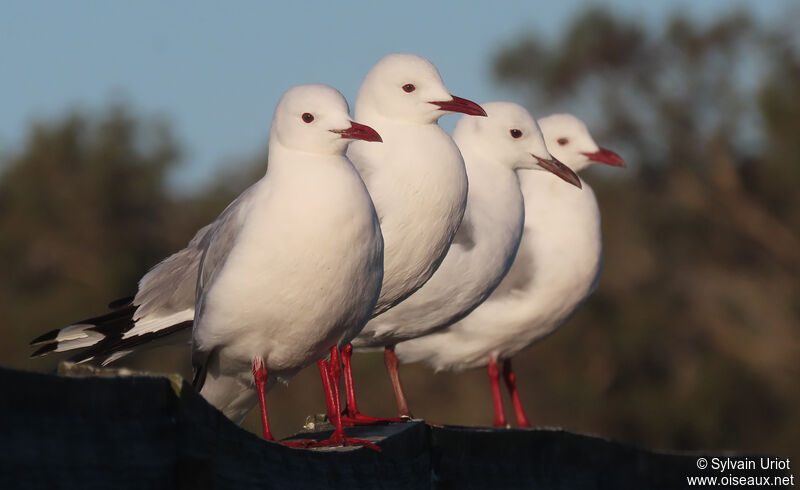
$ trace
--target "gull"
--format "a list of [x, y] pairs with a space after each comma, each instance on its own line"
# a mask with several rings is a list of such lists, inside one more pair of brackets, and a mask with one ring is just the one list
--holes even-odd
[[[199, 268], [192, 345], [192, 362], [195, 368], [194, 386], [210, 402], [227, 413], [240, 411], [242, 416], [251, 408], [247, 401], [255, 379], [265, 437], [271, 440], [265, 400], [266, 389], [278, 380], [286, 380], [357, 335], [370, 316], [378, 299], [383, 273], [383, 241], [375, 209], [362, 179], [344, 153], [350, 140], [382, 141], [373, 128], [350, 121], [346, 99], [334, 89], [322, 85], [299, 86], [286, 93], [276, 107], [269, 144], [269, 165], [265, 176], [248, 191], [246, 197], [224, 211], [204, 248]], [[339, 420], [329, 444], [372, 444], [345, 437]]]
[[[568, 182], [580, 188], [580, 180], [569, 168], [551, 157], [536, 121], [522, 106], [508, 102], [492, 102], [481, 105], [489, 116], [485, 118], [461, 117], [452, 135], [463, 156], [470, 185], [465, 214], [447, 255], [433, 276], [421, 288], [395, 307], [370, 321], [352, 343], [355, 348], [386, 347], [385, 352], [391, 353], [395, 344], [431, 333], [460, 320], [486, 299], [498, 285], [511, 266], [522, 236], [524, 216], [523, 198], [517, 173], [517, 169], [536, 169], [551, 172]], [[399, 417], [411, 417], [397, 371], [397, 363], [389, 361], [387, 365], [397, 400]], [[533, 210], [538, 213], [560, 204], [550, 201], [544, 210]]]
[[[519, 175], [525, 204], [525, 225], [518, 252], [510, 271], [487, 300], [462, 320], [438, 332], [399, 344], [395, 351], [402, 362], [425, 362], [436, 370], [459, 370], [487, 366], [493, 397], [496, 426], [506, 426], [501, 397], [499, 362], [503, 365], [502, 376], [511, 395], [518, 426], [530, 427], [516, 387], [516, 377], [512, 370], [511, 357], [559, 328], [584, 302], [597, 286], [602, 262], [602, 251], [599, 207], [592, 189], [584, 182], [582, 189], [562, 185], [540, 172], [525, 172]], [[622, 167], [626, 164], [617, 154], [597, 146], [583, 122], [574, 116], [566, 114], [556, 114], [537, 120], [551, 154], [577, 172], [596, 162]]]
[[[454, 141], [437, 123], [442, 115], [456, 112], [474, 116], [486, 116], [485, 110], [473, 102], [451, 95], [445, 86], [437, 69], [430, 61], [412, 54], [390, 54], [381, 59], [371, 68], [358, 92], [355, 108], [355, 117], [374, 128], [382, 135], [383, 142], [380, 146], [354, 142], [349, 148], [347, 154], [361, 174], [376, 207], [385, 243], [383, 283], [380, 296], [373, 315], [378, 316], [410, 296], [430, 278], [443, 259], [461, 222], [465, 210], [468, 184], [463, 158]], [[342, 353], [347, 394], [347, 422], [352, 423], [371, 423], [379, 420], [359, 413], [354, 392], [351, 365], [352, 346], [346, 344]], [[334, 376], [333, 386], [338, 389], [338, 376]]]
[[[193, 384], [207, 400], [233, 420], [240, 420], [250, 409], [257, 393], [265, 439], [272, 440], [264, 394], [278, 381], [287, 381], [305, 367], [325, 357], [328, 351], [355, 336], [370, 317], [378, 299], [383, 273], [383, 242], [375, 209], [362, 179], [344, 152], [352, 140], [380, 142], [380, 136], [371, 127], [351, 121], [345, 98], [333, 88], [322, 85], [302, 85], [287, 91], [276, 106], [269, 138], [269, 163], [265, 176], [240, 195], [213, 223], [199, 232], [184, 255], [199, 252], [198, 268], [182, 272], [197, 278], [195, 300], [178, 307], [193, 309], [192, 358], [195, 373]], [[331, 439], [318, 445], [354, 444], [374, 447], [371, 443], [345, 437], [339, 420]], [[178, 287], [187, 285], [178, 277]], [[163, 325], [175, 319], [166, 316]], [[119, 317], [129, 322], [127, 313]]]
[[[384, 139], [381, 145], [352, 143], [347, 153], [365, 182], [375, 204], [385, 242], [385, 272], [381, 294], [373, 314], [378, 315], [406, 298], [428, 280], [444, 257], [463, 216], [466, 204], [467, 178], [461, 154], [450, 136], [436, 124], [441, 116], [451, 113], [485, 116], [483, 109], [473, 102], [450, 94], [434, 65], [424, 58], [409, 54], [390, 54], [378, 61], [368, 73], [359, 91], [355, 108], [356, 119], [376, 129]], [[188, 342], [194, 315], [194, 290], [203, 244], [210, 230], [208, 226], [197, 232], [186, 248], [163, 260], [142, 278], [136, 296], [111, 303], [113, 311], [45, 334], [30, 343], [38, 348], [31, 357], [54, 352], [78, 350], [71, 359], [77, 363], [99, 358], [104, 366], [136, 350], [165, 343]], [[348, 422], [377, 420], [358, 413], [353, 388], [350, 357], [352, 347], [344, 343], [343, 357], [348, 398]], [[334, 375], [329, 384], [338, 391], [338, 363], [332, 362]], [[326, 401], [339, 396], [327, 392]], [[333, 408], [329, 402], [328, 413], [334, 419]], [[247, 400], [239, 400], [239, 406], [247, 406]]]

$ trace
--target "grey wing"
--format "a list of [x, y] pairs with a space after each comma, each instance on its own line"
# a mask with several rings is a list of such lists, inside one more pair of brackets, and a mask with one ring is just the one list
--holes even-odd
[[211, 223], [198, 231], [186, 247], [167, 258], [152, 268], [139, 282], [139, 289], [132, 303], [138, 306], [135, 316], [135, 320], [154, 313], [161, 315], [166, 315], [194, 307], [198, 271], [203, 251], [201, 244], [214, 227], [215, 223]]
[[[226, 261], [239, 235], [250, 202], [248, 198], [251, 194], [253, 186], [251, 186], [225, 209], [215, 222], [210, 225], [212, 227], [201, 239], [198, 244], [202, 251], [198, 269], [195, 297], [195, 326], [203, 314], [205, 294]], [[192, 348], [192, 362], [195, 372], [193, 384], [199, 391], [204, 381], [207, 364], [211, 351], [200, 350], [196, 344], [193, 335]]]
[[139, 289], [132, 303], [138, 307], [134, 319], [139, 319], [156, 312], [160, 315], [175, 313], [195, 306], [199, 270], [204, 251], [209, 241], [211, 236], [220, 225], [220, 221], [233, 210], [239, 208], [241, 203], [251, 192], [252, 186], [247, 189], [223, 211], [215, 221], [198, 230], [187, 246], [164, 260], [152, 268], [139, 282]]
[[239, 235], [250, 200], [249, 199], [253, 187], [251, 186], [225, 209], [214, 223], [210, 225], [212, 229], [200, 240], [199, 245], [202, 251], [202, 255], [199, 264], [195, 295], [197, 312], [201, 312], [204, 291], [211, 283], [225, 262], [235, 242]]

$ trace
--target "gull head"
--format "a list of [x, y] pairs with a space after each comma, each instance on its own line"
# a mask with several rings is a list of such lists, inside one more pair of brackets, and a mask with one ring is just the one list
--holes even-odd
[[490, 102], [482, 105], [487, 114], [487, 118], [461, 118], [454, 131], [454, 139], [461, 146], [468, 146], [489, 160], [508, 167], [513, 170], [520, 169], [529, 169], [544, 170], [552, 173], [567, 182], [580, 187], [580, 180], [574, 172], [551, 155], [546, 145], [542, 134], [537, 123], [527, 110], [520, 105], [508, 102]]
[[601, 163], [612, 166], [625, 167], [625, 162], [620, 156], [609, 150], [601, 148], [594, 141], [584, 123], [575, 116], [568, 114], [554, 114], [538, 120], [548, 148], [553, 155], [577, 172], [593, 163]]
[[304, 152], [329, 155], [343, 154], [349, 142], [356, 139], [378, 142], [382, 141], [377, 132], [368, 126], [354, 122], [350, 118], [348, 105], [343, 95], [335, 89], [326, 85], [314, 84], [297, 86], [286, 92], [277, 104], [273, 118], [270, 144], [277, 143], [287, 148]]
[[466, 99], [454, 96], [445, 87], [438, 71], [432, 63], [421, 57], [409, 54], [390, 54], [378, 61], [368, 73], [359, 91], [356, 103], [356, 114], [360, 117], [381, 116], [388, 119], [414, 124], [432, 124], [445, 114], [457, 112], [472, 115], [485, 116], [486, 114], [480, 106]]

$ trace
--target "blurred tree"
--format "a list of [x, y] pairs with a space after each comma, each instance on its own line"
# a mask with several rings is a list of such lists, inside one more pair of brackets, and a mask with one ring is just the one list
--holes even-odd
[[176, 207], [166, 188], [166, 175], [177, 164], [179, 152], [169, 130], [164, 123], [138, 120], [125, 107], [115, 106], [99, 117], [76, 113], [52, 123], [34, 125], [22, 150], [17, 155], [8, 155], [0, 168], [0, 242], [0, 307], [5, 325], [4, 342], [0, 343], [0, 356], [7, 364], [20, 365], [26, 357], [25, 345], [32, 335], [99, 311], [109, 300], [132, 293], [140, 275], [167, 253], [180, 246], [186, 238], [174, 232], [170, 225]]
[[529, 369], [542, 375], [527, 388], [538, 411], [555, 424], [611, 435], [653, 446], [677, 448], [745, 448], [800, 456], [800, 392], [797, 388], [800, 314], [800, 165], [800, 49], [797, 11], [788, 13], [781, 25], [764, 26], [740, 11], [700, 26], [679, 15], [668, 21], [661, 32], [615, 17], [599, 8], [580, 16], [556, 43], [547, 44], [530, 35], [498, 51], [493, 63], [496, 79], [524, 93], [534, 114], [572, 111], [586, 120], [597, 141], [622, 153], [631, 166], [623, 179], [600, 178], [595, 185], [603, 214], [606, 261], [599, 289], [571, 324], [527, 355]]

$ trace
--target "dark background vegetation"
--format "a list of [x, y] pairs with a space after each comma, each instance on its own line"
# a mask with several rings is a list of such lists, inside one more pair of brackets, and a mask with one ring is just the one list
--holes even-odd
[[[586, 120], [598, 143], [621, 153], [630, 164], [625, 172], [590, 171], [603, 215], [605, 267], [597, 293], [563, 329], [515, 359], [522, 395], [534, 424], [597, 434], [656, 448], [750, 450], [800, 458], [800, 192], [800, 16], [790, 11], [781, 23], [764, 25], [739, 12], [701, 26], [679, 16], [665, 20], [663, 30], [655, 31], [597, 9], [576, 18], [560, 39], [548, 44], [530, 34], [498, 49], [490, 67], [498, 84], [513, 88], [535, 115], [572, 111]], [[28, 360], [27, 342], [39, 333], [100, 312], [108, 301], [132, 293], [139, 278], [154, 263], [184, 245], [196, 229], [212, 220], [236, 194], [261, 175], [267, 163], [263, 155], [229, 165], [210, 187], [177, 196], [167, 187], [167, 176], [180, 162], [180, 147], [168, 125], [120, 104], [97, 113], [76, 112], [34, 124], [19, 151], [0, 153], [0, 363], [21, 369], [53, 370], [59, 358]], [[487, 425], [493, 420], [485, 372], [433, 375], [423, 366], [406, 366], [403, 373], [415, 415], [440, 423]], [[306, 414], [324, 410], [315, 367], [269, 395], [276, 434], [286, 436], [301, 425]], [[391, 415], [395, 406], [379, 354], [359, 356], [356, 369], [364, 412]], [[175, 347], [138, 354], [121, 363], [136, 368], [190, 374], [187, 348]], [[258, 429], [252, 416], [245, 426]]]

